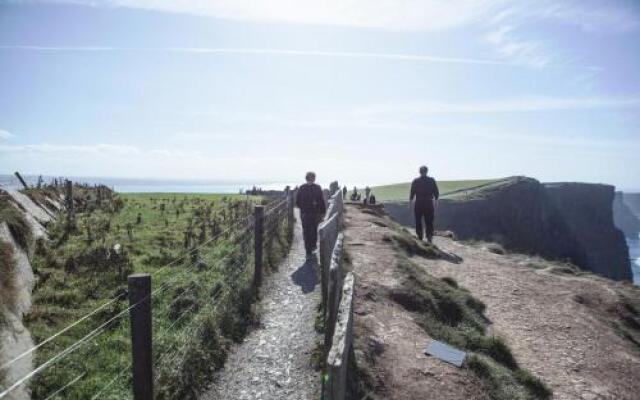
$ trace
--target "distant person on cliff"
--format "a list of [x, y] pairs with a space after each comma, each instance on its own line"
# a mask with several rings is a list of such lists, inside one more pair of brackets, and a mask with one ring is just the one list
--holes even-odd
[[352, 201], [356, 201], [358, 198], [358, 194], [357, 189], [354, 185], [353, 191], [351, 195], [351, 199]]
[[296, 205], [300, 210], [303, 232], [303, 236], [307, 258], [312, 256], [317, 247], [317, 236], [318, 226], [326, 211], [326, 207], [322, 188], [315, 183], [316, 176], [314, 172], [308, 172], [305, 177], [306, 183], [300, 186], [297, 192]]
[[[419, 170], [421, 176], [413, 180], [410, 193], [410, 204], [413, 204], [417, 237], [422, 241], [426, 230], [426, 238], [430, 244], [432, 241], [434, 230], [434, 223], [435, 211], [439, 195], [438, 187], [435, 180], [431, 177], [427, 176], [428, 170], [427, 166], [421, 166]], [[423, 230], [423, 218], [425, 226]]]

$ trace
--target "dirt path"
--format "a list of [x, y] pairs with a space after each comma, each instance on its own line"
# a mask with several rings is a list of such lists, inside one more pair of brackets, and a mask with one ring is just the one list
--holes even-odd
[[487, 305], [486, 315], [493, 322], [492, 329], [506, 340], [520, 364], [543, 379], [553, 390], [555, 399], [637, 399], [640, 392], [640, 352], [629, 342], [616, 333], [611, 326], [612, 316], [608, 314], [620, 306], [618, 291], [625, 288], [622, 284], [591, 275], [579, 276], [550, 273], [552, 263], [522, 255], [501, 255], [490, 252], [481, 244], [469, 245], [442, 238], [436, 238], [435, 242], [441, 249], [455, 254], [464, 260], [458, 265], [440, 261], [415, 259], [437, 277], [451, 276]]
[[223, 370], [217, 376], [214, 384], [205, 395], [200, 397], [206, 400], [241, 399], [251, 399], [274, 400], [278, 399], [307, 400], [319, 398], [320, 388], [320, 373], [314, 369], [312, 361], [312, 352], [320, 338], [314, 328], [316, 312], [320, 299], [320, 288], [316, 273], [316, 260], [305, 261], [305, 253], [302, 237], [300, 223], [297, 221], [291, 251], [287, 257], [280, 265], [277, 272], [267, 278], [262, 289], [262, 299], [259, 306], [261, 310], [261, 327], [250, 333], [244, 341], [230, 355]]

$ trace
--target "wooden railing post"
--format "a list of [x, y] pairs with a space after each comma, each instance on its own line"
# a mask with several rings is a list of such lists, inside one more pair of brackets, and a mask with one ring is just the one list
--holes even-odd
[[151, 276], [148, 274], [133, 274], [128, 277], [128, 284], [129, 294], [132, 355], [133, 385], [134, 400], [153, 400], [152, 340], [151, 295]]
[[264, 225], [263, 227], [264, 219], [264, 206], [260, 205], [256, 205], [254, 208], [254, 219], [255, 223], [254, 228], [255, 259], [254, 278], [254, 284], [255, 288], [260, 287], [262, 282], [263, 256]]

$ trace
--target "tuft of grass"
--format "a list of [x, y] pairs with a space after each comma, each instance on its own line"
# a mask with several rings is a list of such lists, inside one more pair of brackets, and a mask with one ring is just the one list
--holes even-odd
[[411, 235], [405, 232], [399, 232], [392, 235], [390, 239], [396, 248], [401, 250], [409, 256], [419, 256], [427, 258], [438, 258], [439, 256], [438, 252], [434, 246], [420, 241]]
[[445, 277], [441, 278], [441, 280], [450, 286], [454, 288], [458, 288], [458, 284], [456, 280], [454, 278], [450, 277]]
[[13, 248], [10, 244], [4, 241], [0, 240], [0, 287], [2, 287], [4, 291], [11, 287], [13, 282], [15, 271], [14, 253]]
[[467, 361], [467, 366], [480, 378], [486, 382], [490, 393], [491, 399], [496, 400], [522, 400], [547, 399], [551, 398], [552, 394], [551, 390], [537, 378], [526, 371], [522, 370], [512, 371], [488, 357], [482, 355], [474, 354], [469, 357]]

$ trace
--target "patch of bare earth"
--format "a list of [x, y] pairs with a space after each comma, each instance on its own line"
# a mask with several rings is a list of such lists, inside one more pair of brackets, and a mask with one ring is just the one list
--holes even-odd
[[[435, 242], [440, 249], [459, 256], [463, 262], [456, 264], [441, 260], [429, 260], [418, 257], [411, 258], [434, 276], [453, 278], [487, 306], [485, 314], [492, 322], [491, 330], [505, 339], [519, 363], [539, 377], [552, 389], [555, 399], [640, 399], [640, 379], [639, 314], [640, 290], [627, 283], [618, 283], [588, 274], [558, 273], [558, 264], [522, 255], [511, 254], [501, 255], [489, 251], [486, 245], [459, 243], [439, 236]], [[362, 298], [370, 288], [380, 284], [393, 284], [381, 269], [392, 267], [392, 260], [385, 259], [386, 248], [380, 246], [374, 229], [350, 229], [349, 249], [358, 264], [367, 269], [359, 274], [362, 287], [359, 293], [360, 307], [374, 316], [359, 316], [358, 325], [373, 325], [378, 336], [393, 331], [386, 309]], [[419, 331], [406, 322], [411, 329], [393, 334], [390, 339], [409, 345], [410, 341], [416, 340], [415, 360], [404, 360], [409, 352], [402, 353], [400, 363], [412, 369], [437, 371], [438, 376], [446, 379], [444, 396], [453, 396], [450, 387], [456, 377], [462, 377], [463, 371], [451, 371], [452, 376], [443, 375], [447, 368], [432, 360], [419, 358], [419, 344], [424, 343], [424, 336], [411, 337]], [[366, 217], [351, 211], [349, 223], [352, 227], [369, 225]], [[399, 374], [406, 380], [410, 374], [396, 372], [389, 353], [383, 367], [395, 379]], [[435, 387], [430, 377], [420, 384], [426, 389]], [[359, 247], [352, 244], [359, 241], [366, 244]], [[470, 387], [470, 381], [460, 386]], [[439, 395], [434, 398], [447, 398]]]
[[434, 358], [425, 356], [423, 351], [432, 338], [415, 322], [411, 313], [388, 297], [387, 293], [402, 286], [398, 278], [396, 249], [387, 238], [395, 232], [380, 218], [362, 211], [359, 207], [349, 206], [345, 214], [345, 248], [348, 259], [356, 276], [355, 323], [354, 351], [359, 374], [366, 383], [369, 399], [489, 399], [483, 384], [469, 369], [452, 366]]

